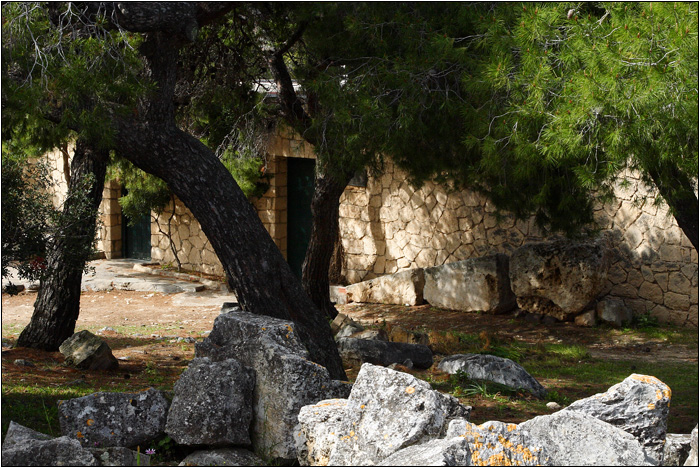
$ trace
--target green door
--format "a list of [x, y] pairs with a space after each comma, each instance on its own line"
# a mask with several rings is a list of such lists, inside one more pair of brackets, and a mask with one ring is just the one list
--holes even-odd
[[147, 260], [151, 258], [151, 229], [150, 222], [150, 215], [146, 215], [136, 221], [133, 226], [128, 224], [129, 219], [125, 216], [122, 217], [124, 256], [126, 258], [143, 259]]
[[311, 209], [311, 202], [314, 189], [315, 175], [315, 160], [298, 158], [288, 158], [288, 233], [288, 245], [287, 258], [292, 271], [297, 277], [301, 278], [302, 265], [305, 257], [310, 238], [312, 222]]

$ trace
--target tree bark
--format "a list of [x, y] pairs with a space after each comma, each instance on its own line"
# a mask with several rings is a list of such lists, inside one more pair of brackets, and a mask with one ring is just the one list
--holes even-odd
[[692, 181], [673, 162], [656, 157], [645, 169], [668, 205], [679, 226], [692, 244], [697, 252], [699, 239], [698, 223], [700, 207], [694, 190]]
[[[76, 143], [75, 153], [70, 167], [71, 177], [62, 216], [63, 228], [50, 245], [46, 261], [46, 270], [34, 307], [34, 312], [28, 326], [23, 330], [18, 339], [17, 346], [41, 349], [48, 351], [57, 351], [61, 343], [73, 335], [79, 312], [82, 275], [95, 237], [97, 214], [102, 195], [109, 152], [102, 150], [96, 150], [80, 139]], [[85, 200], [80, 192], [89, 176], [94, 178], [88, 194], [88, 215], [83, 217], [83, 204]]]
[[338, 224], [340, 197], [351, 178], [351, 174], [347, 174], [337, 177], [327, 174], [317, 176], [311, 204], [312, 220], [311, 236], [302, 268], [302, 282], [304, 289], [316, 306], [323, 311], [328, 319], [333, 319], [339, 314], [330, 300], [329, 281], [329, 270], [338, 235]]
[[153, 79], [158, 85], [156, 92], [150, 100], [145, 118], [140, 121], [122, 121], [116, 135], [115, 142], [117, 152], [138, 167], [161, 178], [190, 210], [199, 222], [229, 277], [232, 288], [243, 308], [249, 312], [294, 321], [297, 332], [310, 354], [312, 360], [326, 367], [334, 379], [347, 379], [327, 320], [306, 294], [264, 227], [257, 214], [231, 175], [211, 150], [194, 137], [182, 131], [175, 125], [172, 99], [176, 78], [176, 66], [178, 55], [178, 43], [164, 33], [151, 34], [142, 49], [149, 62]]

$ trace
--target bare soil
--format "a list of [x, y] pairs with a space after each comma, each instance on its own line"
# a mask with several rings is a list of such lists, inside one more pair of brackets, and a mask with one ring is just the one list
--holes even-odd
[[[76, 327], [99, 333], [107, 342], [120, 362], [120, 369], [116, 372], [85, 371], [63, 366], [63, 355], [21, 348], [6, 348], [5, 339], [13, 344], [21, 330], [30, 321], [36, 292], [23, 292], [16, 296], [2, 295], [2, 317], [3, 333], [2, 370], [3, 384], [9, 382], [60, 389], [83, 382], [90, 387], [116, 391], [139, 391], [150, 386], [169, 390], [194, 356], [194, 340], [201, 340], [211, 328], [225, 298], [216, 292], [168, 294], [113, 290], [108, 292], [83, 292], [81, 300], [81, 312]], [[487, 336], [498, 342], [507, 343], [511, 340], [530, 344], [553, 343], [577, 344], [586, 347], [593, 357], [634, 361], [698, 363], [698, 338], [670, 344], [665, 338], [652, 338], [643, 334], [631, 334], [604, 327], [589, 329], [565, 323], [543, 324], [529, 322], [512, 314], [494, 315], [448, 311], [427, 305], [414, 307], [359, 304], [338, 306], [339, 311], [369, 326], [403, 330], [409, 338], [413, 332], [430, 334], [433, 350], [439, 355], [449, 354], [450, 342], [444, 341], [448, 331]], [[476, 398], [474, 419], [496, 419], [517, 422], [542, 413], [541, 409], [524, 405], [519, 410], [505, 409], [491, 398]], [[447, 378], [434, 368], [414, 374], [437, 381]], [[588, 384], [570, 391], [583, 397], [594, 393]], [[35, 363], [36, 367], [27, 367], [14, 364], [16, 359], [27, 359]], [[696, 415], [688, 415], [682, 426], [695, 424]], [[352, 379], [357, 375], [358, 368], [347, 368], [348, 377]], [[437, 346], [432, 344], [436, 333], [444, 339]], [[556, 384], [543, 379], [545, 387]]]

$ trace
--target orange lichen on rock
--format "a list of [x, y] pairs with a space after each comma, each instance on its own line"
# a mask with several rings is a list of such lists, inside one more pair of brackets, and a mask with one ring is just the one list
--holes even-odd
[[506, 428], [508, 432], [509, 431], [510, 432], [516, 429], [517, 427], [517, 425], [515, 424], [508, 424]]
[[94, 420], [90, 419], [89, 418], [86, 422], [87, 425], [90, 426], [94, 424]]
[[652, 384], [654, 385], [663, 383], [659, 380], [659, 379], [653, 376], [642, 375], [636, 374], [634, 374], [630, 376], [630, 377], [636, 380], [646, 383]]
[[415, 388], [411, 386], [410, 386], [406, 388], [405, 391], [408, 394], [413, 394], [415, 392]]

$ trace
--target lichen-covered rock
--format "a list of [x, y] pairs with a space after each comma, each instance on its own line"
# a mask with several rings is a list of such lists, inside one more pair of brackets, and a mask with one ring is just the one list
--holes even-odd
[[604, 240], [578, 242], [566, 239], [525, 244], [514, 251], [510, 259], [510, 277], [512, 289], [516, 296], [519, 307], [525, 311], [553, 316], [560, 320], [565, 320], [583, 311], [604, 289], [611, 256], [611, 251]]
[[330, 454], [329, 465], [362, 465], [377, 464], [395, 452], [411, 445], [427, 442], [444, 434], [450, 421], [457, 418], [468, 418], [470, 409], [463, 406], [453, 397], [443, 394], [432, 389], [429, 384], [408, 374], [369, 364], [364, 364], [359, 373], [347, 402], [344, 415], [338, 433], [338, 438]]
[[9, 448], [18, 443], [30, 440], [44, 441], [54, 439], [52, 437], [21, 425], [13, 421], [10, 421], [3, 443], [3, 448]]
[[63, 435], [79, 440], [83, 445], [93, 447], [95, 442], [102, 447], [135, 447], [164, 434], [169, 403], [162, 392], [150, 388], [142, 393], [117, 393], [101, 392], [74, 399], [58, 401], [59, 422]]
[[563, 410], [549, 415], [539, 416], [520, 424], [517, 428], [531, 444], [546, 448], [550, 464], [557, 466], [655, 466], [654, 461], [646, 455], [643, 447], [634, 436], [608, 423], [589, 415], [573, 411]]
[[469, 466], [551, 466], [548, 453], [545, 447], [534, 445], [524, 433], [518, 429], [517, 425], [494, 421], [490, 421], [477, 426], [465, 420], [458, 419], [450, 422], [445, 438], [447, 439], [456, 437], [463, 438], [468, 444], [470, 455]]
[[450, 374], [464, 372], [470, 379], [490, 381], [516, 389], [523, 389], [540, 398], [544, 398], [546, 394], [546, 389], [520, 365], [509, 359], [485, 354], [459, 354], [446, 357], [439, 363], [438, 368]]
[[86, 330], [83, 330], [74, 334], [60, 345], [59, 350], [64, 356], [66, 363], [82, 369], [91, 370], [112, 370], [119, 368], [119, 362], [113, 355], [111, 350], [105, 341]]
[[186, 457], [178, 466], [265, 466], [265, 463], [256, 455], [248, 450], [240, 448], [222, 448], [213, 450], [201, 450], [194, 452]]
[[658, 463], [662, 463], [664, 443], [666, 436], [667, 421], [671, 399], [671, 391], [668, 386], [655, 377], [636, 374], [632, 374], [622, 382], [611, 387], [605, 392], [575, 402], [568, 406], [564, 411], [576, 411], [592, 416], [609, 423], [635, 436], [643, 446], [649, 455]]
[[301, 466], [328, 466], [331, 452], [340, 436], [341, 425], [346, 413], [347, 399], [331, 399], [321, 401], [313, 405], [304, 406], [300, 411], [298, 417], [300, 428], [295, 437], [297, 448], [298, 460]]
[[347, 286], [347, 297], [349, 301], [364, 303], [375, 303], [405, 305], [419, 305], [423, 303], [423, 290], [425, 282], [423, 269], [411, 269], [392, 274], [386, 275], [376, 278]]
[[99, 466], [94, 456], [77, 441], [68, 437], [53, 438], [45, 434], [39, 433], [11, 421], [2, 449], [2, 466]]
[[691, 434], [673, 434], [667, 433], [664, 447], [663, 466], [683, 466], [689, 455], [691, 448]]
[[255, 386], [253, 394], [253, 421], [251, 431], [252, 444], [256, 453], [264, 454], [267, 458], [285, 461], [295, 460], [297, 456], [294, 435], [298, 430], [298, 414], [301, 407], [326, 399], [347, 396], [347, 387], [331, 379], [326, 368], [308, 360], [309, 355], [296, 334], [293, 322], [248, 313], [235, 308], [221, 313], [216, 319], [212, 331], [206, 339], [195, 346], [195, 356], [208, 357], [214, 362], [232, 358], [255, 370]]
[[691, 433], [690, 451], [688, 456], [683, 466], [698, 466], [698, 460], [699, 462], [698, 453], [698, 426], [697, 424]]
[[471, 459], [471, 453], [469, 449], [469, 445], [465, 439], [461, 437], [437, 439], [418, 445], [415, 445], [407, 447], [391, 455], [382, 461], [378, 466], [468, 466]]
[[367, 340], [351, 338], [342, 338], [337, 341], [340, 355], [344, 362], [350, 365], [369, 363], [386, 366], [395, 363], [402, 363], [407, 360], [411, 360], [414, 366], [418, 368], [426, 369], [432, 366], [433, 362], [433, 353], [427, 346], [418, 344], [402, 343], [391, 342], [376, 340]]
[[165, 432], [180, 445], [198, 445], [202, 444], [214, 446], [233, 445], [249, 445], [251, 441], [249, 431], [252, 415], [253, 390], [255, 379], [254, 371], [233, 358], [218, 362], [212, 362], [207, 358], [195, 358], [189, 365], [174, 386], [174, 397], [169, 410]]
[[503, 254], [494, 254], [433, 267], [425, 269], [425, 281], [424, 294], [425, 300], [433, 306], [462, 311], [481, 311], [489, 313], [501, 313], [511, 311], [516, 306], [516, 298], [511, 289], [509, 275], [509, 261], [507, 256]]
[[137, 452], [124, 447], [108, 447], [106, 448], [90, 448], [89, 450], [94, 456], [97, 459], [99, 466], [150, 466], [150, 455], [141, 452]]

